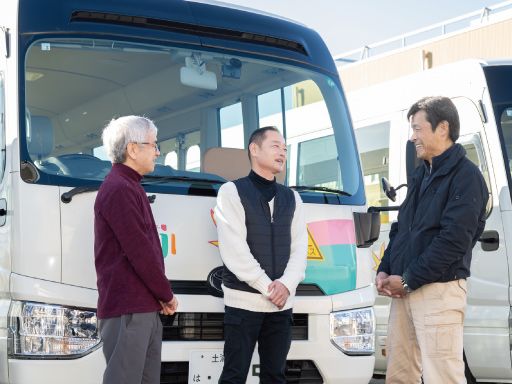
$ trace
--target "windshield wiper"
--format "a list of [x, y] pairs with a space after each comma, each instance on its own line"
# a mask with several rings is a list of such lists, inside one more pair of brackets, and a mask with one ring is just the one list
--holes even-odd
[[[100, 185], [96, 185], [98, 186], [84, 186], [76, 187], [67, 192], [64, 192], [61, 196], [61, 201], [66, 204], [70, 203], [72, 200], [73, 196], [84, 193], [98, 191], [100, 187]], [[150, 203], [153, 204], [156, 198], [156, 195], [152, 194], [154, 195], [149, 195], [147, 196]]]
[[352, 196], [351, 194], [342, 190], [334, 189], [326, 187], [316, 186], [291, 186], [288, 188], [294, 189], [298, 191], [318, 191], [332, 193], [345, 196]]
[[[225, 180], [219, 180], [200, 178], [194, 178], [186, 176], [165, 176], [149, 175], [145, 175], [142, 180], [142, 185], [153, 184], [169, 181], [179, 181], [200, 182], [212, 184], [222, 184], [226, 182]], [[76, 187], [67, 192], [64, 192], [61, 196], [61, 201], [67, 204], [71, 202], [73, 197], [79, 194], [91, 192], [98, 191], [100, 185], [93, 186], [84, 186]], [[150, 203], [153, 203], [156, 197], [155, 195], [150, 195], [152, 196], [148, 196]]]
[[84, 193], [98, 191], [100, 185], [96, 185], [94, 186], [84, 186], [76, 187], [72, 189], [67, 192], [62, 193], [61, 197], [61, 201], [66, 204], [70, 203], [72, 200], [73, 196]]
[[181, 181], [196, 182], [200, 182], [214, 184], [222, 184], [226, 182], [225, 180], [220, 180], [201, 178], [197, 178], [186, 176], [174, 176], [166, 175], [168, 176], [149, 175], [145, 175], [142, 180], [142, 184], [153, 184], [162, 182], [173, 181]]

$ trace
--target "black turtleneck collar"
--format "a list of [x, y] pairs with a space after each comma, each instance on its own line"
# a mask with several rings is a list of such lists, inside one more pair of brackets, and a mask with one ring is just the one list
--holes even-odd
[[263, 184], [264, 185], [270, 185], [275, 183], [276, 181], [276, 180], [275, 176], [273, 180], [269, 180], [259, 175], [255, 172], [252, 169], [249, 174], [249, 177], [252, 181]]
[[265, 199], [268, 202], [274, 198], [276, 193], [276, 181], [275, 176], [273, 180], [269, 180], [259, 175], [252, 170], [251, 171], [248, 176], [255, 186], [258, 189]]

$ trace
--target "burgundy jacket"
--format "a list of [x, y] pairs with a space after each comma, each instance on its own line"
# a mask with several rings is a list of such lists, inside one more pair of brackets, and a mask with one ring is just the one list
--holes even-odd
[[100, 187], [94, 206], [95, 218], [94, 226], [95, 238], [94, 250], [98, 292], [99, 296], [98, 301], [97, 315], [99, 319], [119, 316], [125, 314], [159, 311], [161, 307], [159, 301], [169, 302], [173, 296], [169, 281], [166, 277], [162, 251], [158, 234], [147, 196], [140, 183], [142, 177], [134, 170], [122, 164], [114, 164], [111, 170]]

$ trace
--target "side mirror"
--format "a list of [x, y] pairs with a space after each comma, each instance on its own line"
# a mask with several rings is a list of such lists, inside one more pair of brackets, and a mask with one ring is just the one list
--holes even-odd
[[385, 194], [391, 201], [395, 202], [396, 200], [396, 191], [391, 185], [387, 179], [388, 178], [382, 177], [381, 181], [382, 185], [382, 188]]
[[356, 246], [359, 248], [366, 248], [370, 246], [379, 238], [380, 228], [380, 216], [379, 212], [353, 212], [356, 237]]
[[407, 184], [402, 184], [397, 187], [398, 188], [394, 188], [385, 177], [382, 177], [381, 181], [383, 190], [386, 195], [391, 201], [395, 202], [396, 200], [396, 191], [403, 187], [407, 187]]
[[[406, 150], [406, 163], [407, 181], [408, 185], [411, 181], [412, 176], [415, 170], [421, 163], [420, 159], [417, 158], [416, 151], [414, 143], [407, 139]], [[391, 201], [396, 202], [396, 191], [403, 187], [407, 187], [407, 184], [402, 184], [395, 188], [394, 188], [384, 176], [381, 180], [383, 190], [385, 194]]]
[[398, 187], [394, 188], [384, 176], [381, 180], [382, 184], [382, 189], [390, 201], [395, 202], [396, 200], [396, 191], [403, 187], [407, 187], [407, 184], [400, 184]]

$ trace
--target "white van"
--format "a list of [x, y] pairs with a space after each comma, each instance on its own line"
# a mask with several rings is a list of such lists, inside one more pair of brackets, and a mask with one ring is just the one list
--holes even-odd
[[[471, 270], [472, 275], [468, 280], [468, 303], [465, 321], [464, 347], [470, 371], [479, 382], [512, 382], [511, 350], [512, 346], [511, 322], [512, 234], [511, 170], [512, 162], [512, 62], [488, 62], [472, 60], [456, 63], [436, 68], [349, 93], [348, 99], [363, 167], [368, 204], [382, 210], [380, 239], [371, 247], [374, 274], [388, 243], [390, 223], [396, 219], [397, 211], [388, 207], [400, 205], [406, 194], [406, 187], [398, 188], [401, 184], [407, 184], [407, 169], [414, 169], [415, 155], [414, 149], [407, 156], [406, 143], [411, 135], [406, 115], [411, 105], [421, 97], [439, 95], [450, 97], [459, 111], [461, 126], [460, 142], [465, 148], [468, 156], [482, 171], [490, 192], [487, 221], [484, 233], [474, 249]], [[375, 307], [376, 323], [376, 373], [384, 373], [386, 366], [386, 337], [389, 308], [389, 298], [377, 297]], [[382, 189], [381, 180], [385, 177], [397, 190], [396, 202], [389, 201]], [[468, 383], [473, 379], [468, 371]]]

